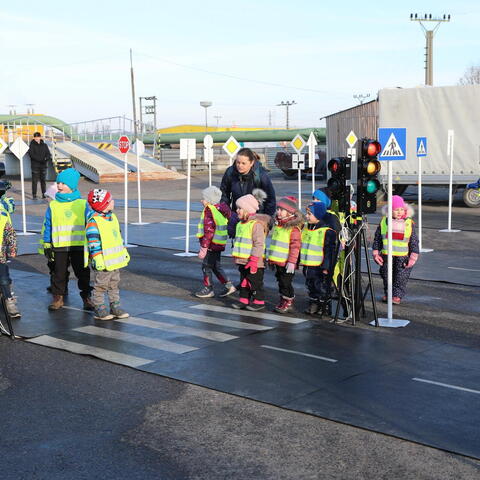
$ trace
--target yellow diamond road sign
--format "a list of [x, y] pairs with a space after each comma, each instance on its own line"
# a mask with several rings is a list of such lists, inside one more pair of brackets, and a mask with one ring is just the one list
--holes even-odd
[[346, 141], [351, 148], [353, 148], [356, 143], [358, 139], [353, 130], [348, 134], [347, 138], [346, 136]]
[[294, 136], [296, 137], [291, 141], [291, 145], [294, 150], [299, 154], [300, 154], [304, 147], [305, 147], [306, 143], [301, 135], [297, 134], [299, 135]]
[[225, 143], [222, 148], [223, 148], [226, 153], [231, 157], [232, 157], [239, 151], [241, 147], [237, 140], [236, 140], [232, 135]]

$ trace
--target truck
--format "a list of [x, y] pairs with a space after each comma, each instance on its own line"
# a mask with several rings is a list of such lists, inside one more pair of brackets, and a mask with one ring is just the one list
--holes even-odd
[[[480, 198], [479, 189], [473, 188], [480, 176], [480, 89], [480, 85], [460, 85], [439, 87], [423, 86], [412, 88], [388, 88], [380, 90], [376, 99], [326, 117], [326, 137], [327, 159], [346, 156], [348, 147], [346, 138], [352, 130], [359, 139], [364, 137], [377, 139], [378, 128], [388, 127], [407, 128], [406, 160], [392, 162], [394, 190], [396, 194], [402, 194], [408, 186], [417, 184], [418, 176], [417, 137], [427, 137], [427, 156], [422, 158], [422, 184], [433, 186], [448, 186], [450, 179], [450, 156], [447, 151], [448, 137], [453, 135], [453, 172], [452, 179], [454, 191], [464, 188], [463, 197], [464, 203], [470, 207], [480, 207]], [[386, 184], [386, 162], [382, 162], [381, 181]]]

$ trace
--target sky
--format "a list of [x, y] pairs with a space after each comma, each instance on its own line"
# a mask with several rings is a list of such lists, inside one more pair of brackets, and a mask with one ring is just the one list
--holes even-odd
[[480, 2], [472, 0], [411, 2], [295, 0], [245, 0], [241, 2], [159, 0], [155, 2], [98, 1], [66, 2], [43, 2], [24, 0], [20, 2], [2, 2], [0, 9], [0, 38], [2, 66], [0, 70], [0, 113], [8, 113], [10, 103], [16, 105], [17, 113], [25, 113], [27, 103], [35, 104], [35, 111], [73, 122], [120, 115], [133, 116], [130, 77], [130, 52], [132, 48], [137, 96], [157, 96], [158, 127], [188, 123], [203, 124], [205, 112], [199, 101], [212, 101], [208, 116], [210, 125], [236, 126], [259, 125], [285, 127], [285, 108], [276, 106], [283, 101], [296, 101], [290, 109], [290, 127], [322, 127], [324, 116], [358, 104], [353, 95], [371, 95], [367, 100], [375, 98], [379, 89], [390, 87], [415, 87], [424, 84], [425, 38], [420, 24], [410, 21], [410, 13], [438, 15], [451, 14], [451, 23], [441, 23], [434, 40], [434, 85], [456, 85], [469, 66], [480, 65]]

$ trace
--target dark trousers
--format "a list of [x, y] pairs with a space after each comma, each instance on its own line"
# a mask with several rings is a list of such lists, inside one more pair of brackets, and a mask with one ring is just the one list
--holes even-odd
[[264, 268], [259, 268], [255, 274], [251, 274], [250, 269], [245, 269], [245, 265], [239, 265], [240, 279], [240, 287], [239, 294], [240, 298], [256, 300], [260, 302], [263, 302], [265, 298], [264, 286], [263, 283], [264, 272]]
[[[407, 269], [405, 267], [408, 262], [409, 258], [408, 256], [392, 256], [392, 268], [393, 272], [392, 277], [393, 281], [392, 296], [402, 298], [405, 296], [406, 288], [412, 269], [412, 268]], [[384, 288], [384, 294], [387, 295], [388, 287], [388, 258], [386, 255], [382, 255], [384, 263], [380, 268], [379, 272], [383, 280]]]
[[279, 292], [281, 296], [287, 299], [293, 299], [295, 295], [293, 285], [294, 273], [286, 273], [286, 267], [278, 266], [280, 265], [275, 265], [275, 276], [278, 282]]
[[37, 196], [37, 183], [40, 182], [41, 188], [42, 196], [45, 194], [46, 190], [46, 174], [47, 168], [35, 169], [32, 168], [32, 196], [35, 197]]
[[52, 295], [64, 295], [67, 287], [68, 277], [68, 267], [70, 263], [78, 280], [78, 287], [82, 298], [86, 298], [90, 296], [91, 287], [90, 286], [90, 270], [88, 267], [84, 267], [84, 254], [83, 250], [77, 250], [63, 251], [54, 250], [55, 259], [54, 266], [54, 273], [52, 287]]
[[223, 285], [229, 281], [225, 272], [221, 264], [221, 251], [211, 251], [209, 250], [203, 260], [202, 267], [204, 278], [204, 285], [209, 286], [213, 286], [213, 273], [217, 278]]
[[[55, 270], [55, 262], [47, 261], [47, 265], [49, 270], [50, 278], [50, 289], [53, 285]], [[66, 278], [67, 276], [65, 284], [66, 284], [66, 289], [64, 293], [62, 294], [67, 294], [68, 290], [68, 284], [70, 272], [69, 271], [67, 267]]]
[[323, 273], [323, 266], [305, 266], [303, 271], [306, 281], [306, 286], [311, 300], [324, 302], [329, 300], [331, 296], [331, 275]]
[[10, 277], [9, 274], [9, 269], [7, 264], [5, 263], [0, 263], [0, 290], [2, 294], [5, 298], [9, 298], [12, 297], [11, 289], [10, 286], [12, 282]]

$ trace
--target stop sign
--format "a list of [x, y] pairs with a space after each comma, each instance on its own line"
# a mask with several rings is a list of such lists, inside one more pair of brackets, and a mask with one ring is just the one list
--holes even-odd
[[126, 136], [121, 136], [118, 141], [118, 147], [121, 153], [125, 153], [124, 154], [128, 152], [130, 148], [130, 141], [128, 137]]

